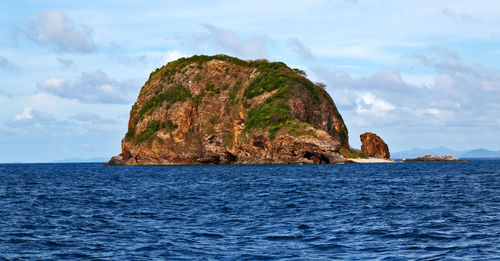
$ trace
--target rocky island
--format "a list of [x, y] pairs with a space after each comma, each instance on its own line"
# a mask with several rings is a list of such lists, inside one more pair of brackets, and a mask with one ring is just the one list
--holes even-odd
[[153, 72], [141, 90], [136, 103], [131, 107], [128, 131], [122, 141], [122, 153], [110, 160], [108, 165], [159, 165], [182, 164], [255, 164], [278, 163], [326, 163], [347, 162], [349, 157], [359, 157], [349, 148], [347, 128], [332, 99], [320, 84], [316, 84], [307, 79], [303, 70], [289, 68], [285, 63], [262, 60], [247, 61], [224, 55], [206, 56], [201, 55], [184, 58], [171, 62]]
[[429, 154], [413, 159], [403, 160], [403, 162], [408, 162], [427, 161], [464, 161], [466, 160], [460, 159], [459, 159], [450, 155], [439, 156], [434, 154]]

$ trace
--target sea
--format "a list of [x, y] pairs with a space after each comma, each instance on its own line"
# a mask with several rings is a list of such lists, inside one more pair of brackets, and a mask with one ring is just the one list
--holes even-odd
[[50, 164], [0, 164], [0, 260], [500, 260], [500, 159], [459, 162], [433, 162], [309, 165], [201, 166], [104, 166], [100, 163]]

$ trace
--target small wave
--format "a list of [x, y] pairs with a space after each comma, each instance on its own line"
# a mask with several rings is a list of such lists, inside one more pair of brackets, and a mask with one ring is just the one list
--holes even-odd
[[151, 251], [155, 250], [157, 248], [150, 246], [141, 246], [143, 247], [136, 248], [134, 251], [144, 252]]
[[33, 233], [19, 232], [15, 232], [7, 234], [10, 236], [17, 237], [34, 237], [34, 234]]
[[44, 245], [51, 247], [65, 247], [69, 245], [62, 243], [61, 243], [54, 241], [50, 240], [43, 243], [46, 244]]
[[298, 226], [299, 229], [303, 229], [303, 230], [311, 228], [310, 227], [310, 226], [306, 224], [302, 224]]
[[290, 240], [301, 239], [304, 237], [301, 235], [270, 235], [265, 237], [267, 238], [265, 239], [272, 240]]
[[451, 235], [443, 233], [438, 233], [436, 232], [434, 233], [418, 234], [417, 238], [422, 239], [442, 240], [456, 240], [460, 238], [459, 236]]
[[223, 238], [224, 236], [220, 234], [214, 233], [209, 233], [203, 232], [205, 233], [198, 233], [197, 235], [202, 237], [213, 238]]
[[426, 246], [428, 247], [424, 247], [423, 249], [429, 251], [444, 251], [455, 250], [459, 248], [455, 246], [446, 247], [430, 246]]
[[75, 259], [73, 258], [82, 259], [89, 259], [93, 257], [84, 253], [82, 253], [76, 252], [78, 253], [60, 253], [56, 254], [57, 257], [65, 259]]
[[349, 247], [340, 244], [332, 243], [329, 243], [325, 244], [311, 244], [311, 246], [319, 250], [328, 250], [344, 248], [348, 248]]
[[226, 206], [225, 206], [221, 208], [221, 211], [226, 212], [232, 211], [231, 210], [231, 208], [230, 208]]
[[242, 254], [244, 255], [240, 255], [238, 259], [245, 260], [267, 260], [276, 259], [276, 258], [272, 256], [258, 255]]
[[38, 227], [33, 224], [23, 224], [22, 226], [21, 224], [21, 229], [34, 230]]
[[120, 204], [116, 201], [112, 200], [105, 200], [107, 201], [102, 201], [101, 203], [106, 206], [112, 206]]
[[20, 238], [11, 238], [6, 242], [13, 244], [20, 244], [25, 243], [31, 241], [30, 239]]

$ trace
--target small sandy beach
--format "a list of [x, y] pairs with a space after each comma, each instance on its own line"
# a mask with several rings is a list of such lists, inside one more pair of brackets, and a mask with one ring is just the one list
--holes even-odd
[[353, 158], [349, 159], [349, 160], [355, 163], [396, 163], [397, 161], [390, 160], [377, 158], [371, 158], [355, 159], [351, 159]]

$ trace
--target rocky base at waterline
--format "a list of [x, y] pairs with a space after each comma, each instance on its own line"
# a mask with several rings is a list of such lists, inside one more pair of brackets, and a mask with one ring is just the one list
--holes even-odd
[[450, 155], [439, 156], [434, 154], [429, 154], [413, 159], [403, 160], [403, 162], [407, 162], [426, 161], [464, 161], [466, 160], [460, 159], [459, 159]]
[[397, 163], [397, 161], [393, 161], [395, 160], [380, 158], [369, 157], [365, 158], [360, 158], [354, 159], [356, 158], [351, 158], [349, 159], [349, 163]]
[[347, 162], [349, 148], [347, 128], [332, 99], [320, 84], [316, 84], [307, 79], [303, 70], [289, 68], [285, 63], [262, 60], [246, 61], [224, 55], [214, 56], [195, 56], [174, 61], [153, 72], [141, 90], [137, 101], [131, 109], [127, 133], [122, 141], [122, 152], [110, 160], [107, 165], [175, 165], [198, 164], [240, 164], [301, 163], [313, 164]]

